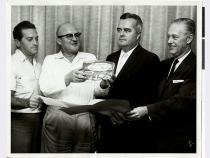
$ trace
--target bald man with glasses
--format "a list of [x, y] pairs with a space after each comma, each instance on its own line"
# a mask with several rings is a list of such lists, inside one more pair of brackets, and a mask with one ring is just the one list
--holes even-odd
[[[89, 104], [90, 101], [96, 97], [94, 96], [101, 94], [101, 95], [106, 94], [107, 90], [100, 87], [100, 82], [87, 80], [86, 75], [80, 70], [82, 67], [84, 62], [89, 61], [95, 61], [96, 59], [95, 55], [79, 51], [80, 43], [80, 38], [81, 34], [76, 28], [73, 24], [67, 23], [61, 24], [63, 25], [58, 26], [56, 34], [57, 36], [57, 43], [60, 48], [60, 52], [56, 54], [50, 55], [47, 56], [44, 61], [42, 71], [40, 78], [40, 88], [44, 95], [44, 96], [60, 100], [71, 104], [78, 105], [84, 105]], [[95, 151], [96, 136], [95, 125], [93, 115], [87, 112], [85, 113], [70, 115], [60, 110], [60, 105], [56, 106], [48, 106], [43, 122], [42, 143], [42, 152], [67, 153], [89, 153]]]

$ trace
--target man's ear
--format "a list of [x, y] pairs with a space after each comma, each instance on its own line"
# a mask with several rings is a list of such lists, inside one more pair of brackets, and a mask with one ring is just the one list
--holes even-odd
[[21, 45], [19, 40], [15, 39], [15, 43], [17, 48], [20, 48]]
[[61, 39], [59, 38], [57, 38], [56, 41], [58, 45], [61, 45]]
[[137, 36], [137, 40], [140, 40], [141, 36], [141, 34], [140, 32]]
[[193, 40], [194, 37], [193, 34], [189, 34], [187, 38], [187, 44], [190, 44]]

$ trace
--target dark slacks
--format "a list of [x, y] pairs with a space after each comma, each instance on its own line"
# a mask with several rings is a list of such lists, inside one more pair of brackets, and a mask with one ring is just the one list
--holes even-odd
[[152, 131], [149, 120], [145, 116], [142, 120], [134, 121], [130, 123], [125, 123], [121, 125], [113, 125], [110, 123], [106, 123], [101, 126], [101, 133], [99, 142], [98, 149], [97, 151], [101, 153], [151, 153], [155, 151], [154, 146], [154, 142], [153, 144], [154, 138], [152, 134]]
[[42, 114], [40, 113], [11, 113], [11, 153], [39, 153], [40, 151], [41, 134], [42, 120]]

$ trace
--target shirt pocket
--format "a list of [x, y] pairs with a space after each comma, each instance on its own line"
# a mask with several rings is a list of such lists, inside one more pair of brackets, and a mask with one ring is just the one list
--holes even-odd
[[29, 92], [33, 91], [36, 81], [36, 79], [26, 76], [17, 76], [16, 81], [16, 87], [17, 91], [31, 91]]
[[171, 83], [171, 85], [173, 88], [178, 87], [180, 87], [183, 83], [184, 82], [181, 82], [177, 83]]

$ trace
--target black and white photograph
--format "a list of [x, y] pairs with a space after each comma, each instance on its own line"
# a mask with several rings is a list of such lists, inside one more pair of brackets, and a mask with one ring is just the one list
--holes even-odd
[[201, 105], [201, 76], [202, 64], [201, 59], [202, 47], [202, 6], [199, 1], [191, 2], [171, 1], [156, 3], [119, 3], [97, 4], [87, 3], [73, 3], [64, 1], [66, 3], [26, 3], [11, 3], [7, 5], [8, 13], [8, 48], [11, 52], [8, 56], [9, 71], [8, 76], [8, 121], [7, 157], [23, 157], [72, 157], [92, 156], [99, 157], [162, 157], [186, 157], [201, 158], [201, 126], [202, 122]]

